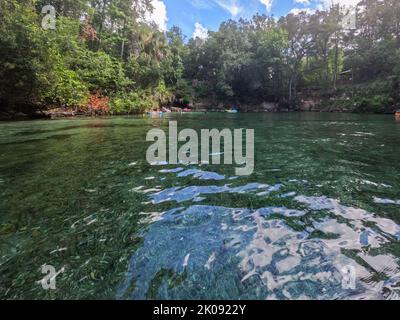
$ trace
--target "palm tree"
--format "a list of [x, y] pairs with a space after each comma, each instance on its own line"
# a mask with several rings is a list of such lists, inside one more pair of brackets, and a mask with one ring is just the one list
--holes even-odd
[[139, 40], [140, 51], [148, 56], [152, 60], [158, 63], [162, 61], [167, 55], [168, 46], [165, 35], [159, 31], [152, 29], [148, 26], [144, 26], [139, 32], [138, 40]]

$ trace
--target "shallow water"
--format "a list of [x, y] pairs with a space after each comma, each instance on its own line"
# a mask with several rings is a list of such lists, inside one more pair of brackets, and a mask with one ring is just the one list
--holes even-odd
[[[0, 123], [0, 298], [65, 299], [69, 298], [172, 299], [400, 299], [400, 125], [390, 116], [323, 114], [184, 114], [161, 119], [133, 118], [94, 119]], [[145, 136], [149, 129], [160, 127], [166, 130], [170, 119], [178, 120], [179, 129], [232, 128], [255, 129], [256, 170], [250, 177], [235, 177], [235, 166], [192, 165], [188, 166], [150, 166], [145, 159], [147, 146]], [[47, 264], [66, 271], [57, 276], [57, 290], [44, 290], [39, 282], [45, 275], [41, 273], [41, 266]], [[343, 288], [343, 267], [352, 266], [356, 273], [356, 289]]]

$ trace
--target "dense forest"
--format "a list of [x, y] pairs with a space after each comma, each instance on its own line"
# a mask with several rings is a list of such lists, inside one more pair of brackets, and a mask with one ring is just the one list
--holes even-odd
[[216, 108], [234, 104], [251, 111], [251, 107], [271, 102], [281, 110], [297, 110], [317, 106], [322, 109], [361, 112], [391, 112], [397, 108], [400, 100], [400, 0], [361, 0], [357, 9], [356, 28], [343, 28], [343, 18], [348, 12], [336, 5], [325, 11], [293, 13], [281, 18], [258, 15], [249, 20], [230, 20], [221, 24], [217, 32], [209, 32], [207, 38], [187, 39], [177, 26], [163, 33], [156, 26], [146, 21], [145, 16], [152, 9], [150, 0], [51, 0], [50, 4], [56, 9], [56, 29], [42, 28], [43, 8], [49, 0], [1, 0], [0, 5], [0, 118], [7, 118], [14, 114], [41, 112], [51, 109], [62, 108], [94, 114], [125, 114], [140, 113], [165, 106]]

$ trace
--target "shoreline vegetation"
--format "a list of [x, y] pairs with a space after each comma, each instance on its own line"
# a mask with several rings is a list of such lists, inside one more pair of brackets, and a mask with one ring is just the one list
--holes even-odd
[[234, 109], [240, 112], [280, 112], [303, 111], [393, 114], [400, 109], [400, 2], [396, 0], [361, 0], [354, 17], [357, 24], [351, 29], [344, 27], [344, 18], [350, 12], [336, 4], [323, 11], [291, 13], [281, 18], [257, 14], [250, 19], [229, 20], [221, 24], [218, 31], [209, 31], [206, 38], [187, 39], [177, 26], [163, 32], [154, 24], [145, 20], [152, 8], [149, 0], [92, 1], [78, 0], [58, 0], [52, 2], [56, 12], [55, 29], [46, 29], [41, 26], [45, 16], [40, 12], [47, 3], [43, 0], [3, 0], [0, 4], [0, 120], [23, 120], [28, 119], [146, 114], [164, 109], [178, 112], [185, 111], [216, 112]]
[[[67, 108], [47, 108], [44, 110], [38, 110], [34, 109], [34, 113], [28, 114], [21, 112], [13, 114], [0, 114], [0, 122], [10, 121], [41, 120], [52, 120], [84, 118], [107, 118], [117, 116], [137, 116], [160, 117], [170, 114], [222, 113], [232, 113], [229, 109], [230, 107], [221, 105], [214, 107], [204, 108], [201, 103], [197, 106], [188, 106], [191, 108], [170, 108], [162, 107], [162, 108], [141, 113], [99, 113]], [[361, 113], [341, 107], [337, 107], [333, 104], [324, 108], [312, 101], [308, 100], [302, 102], [301, 107], [294, 109], [281, 109], [278, 104], [264, 103], [258, 106], [243, 106], [239, 111], [234, 113], [291, 113], [295, 112], [328, 113]], [[377, 113], [379, 114], [395, 115], [396, 119], [400, 119], [400, 110]], [[365, 114], [378, 114], [374, 112], [361, 112]]]
[[[33, 114], [26, 114], [21, 112], [13, 114], [4, 114], [0, 115], [0, 122], [15, 121], [40, 120], [59, 120], [63, 119], [108, 118], [118, 116], [145, 116], [153, 118], [158, 117], [156, 118], [162, 117], [168, 114], [188, 114], [221, 113], [231, 113], [225, 109], [214, 108], [200, 109], [190, 109], [190, 111], [185, 111], [182, 109], [169, 112], [164, 112], [160, 110], [156, 110], [143, 113], [120, 113], [116, 114], [108, 113], [99, 114], [88, 112], [84, 112], [77, 110], [61, 108], [56, 108], [43, 111], [37, 111]], [[283, 109], [265, 109], [262, 105], [258, 106], [253, 106], [245, 111], [241, 111], [238, 113], [296, 113], [300, 112], [305, 113], [360, 113], [360, 112], [356, 112], [343, 108], [335, 108], [335, 107], [324, 109], [314, 106], [310, 108], [306, 103], [304, 108], [295, 110]], [[384, 115], [395, 115], [396, 119], [400, 120], [400, 111], [389, 111], [387, 112], [377, 113]], [[377, 114], [374, 112], [362, 112], [364, 114]]]

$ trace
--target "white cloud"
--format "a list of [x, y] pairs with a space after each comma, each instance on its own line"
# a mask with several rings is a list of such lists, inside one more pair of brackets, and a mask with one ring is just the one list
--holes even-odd
[[151, 0], [151, 3], [153, 7], [153, 12], [146, 12], [145, 19], [149, 22], [155, 23], [161, 31], [166, 31], [167, 29], [167, 23], [168, 19], [167, 14], [167, 9], [165, 3], [161, 0]]
[[240, 0], [191, 0], [191, 5], [196, 8], [199, 9], [211, 9], [214, 7], [218, 6], [227, 12], [233, 17], [237, 16], [243, 11], [243, 7], [239, 4]]
[[272, 6], [273, 2], [273, 0], [260, 0], [261, 3], [266, 6], [266, 9], [268, 12], [271, 11]]
[[193, 39], [199, 38], [203, 40], [207, 39], [208, 37], [208, 29], [201, 25], [200, 23], [196, 22], [195, 25], [195, 30], [192, 37], [193, 37]]
[[346, 6], [355, 6], [361, 1], [359, 0], [320, 0], [320, 1], [323, 5], [325, 8], [329, 8], [332, 3], [337, 4], [343, 5]]
[[295, 3], [298, 4], [306, 5], [310, 5], [310, 0], [294, 0]]
[[[301, 12], [305, 12], [311, 14], [315, 13], [316, 10], [327, 10], [333, 4], [340, 4], [341, 6], [352, 7], [350, 6], [355, 6], [361, 1], [359, 0], [293, 0], [293, 4], [294, 3], [305, 6], [304, 8], [293, 8], [289, 13], [295, 14], [296, 15], [300, 13]], [[312, 5], [310, 4], [314, 4], [314, 8], [306, 7], [307, 6]]]
[[303, 12], [307, 13], [308, 14], [313, 14], [317, 11], [315, 9], [307, 8], [293, 8], [289, 13], [291, 14], [298, 15]]
[[237, 0], [213, 0], [214, 2], [226, 11], [230, 13], [232, 17], [236, 17], [243, 9], [239, 4]]
[[192, 6], [198, 9], [210, 9], [212, 7], [212, 3], [208, 0], [191, 0], [191, 2]]

